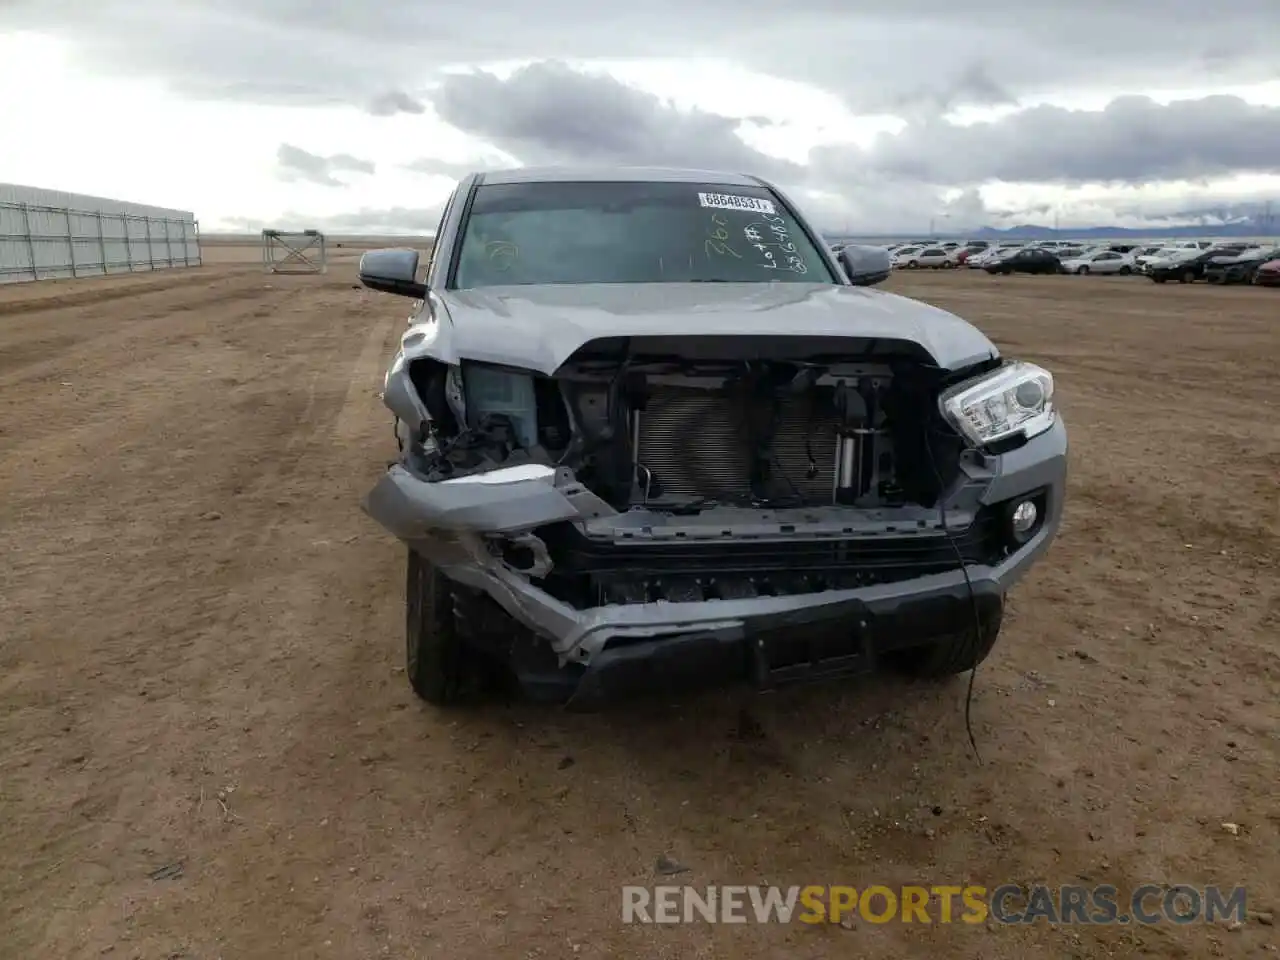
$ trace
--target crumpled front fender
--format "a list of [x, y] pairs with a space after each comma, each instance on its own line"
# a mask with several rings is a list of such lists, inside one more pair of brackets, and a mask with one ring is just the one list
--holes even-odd
[[531, 467], [527, 470], [495, 471], [496, 474], [515, 474], [509, 479], [491, 480], [492, 474], [433, 483], [425, 483], [403, 466], [392, 465], [361, 503], [366, 513], [401, 540], [414, 541], [441, 535], [474, 532], [505, 534], [517, 533], [543, 524], [580, 517], [579, 509], [553, 483], [554, 473], [547, 468]]

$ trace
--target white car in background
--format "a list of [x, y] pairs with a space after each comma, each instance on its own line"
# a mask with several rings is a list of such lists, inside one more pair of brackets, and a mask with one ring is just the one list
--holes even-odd
[[948, 268], [956, 266], [951, 260], [948, 251], [939, 245], [929, 247], [913, 247], [897, 251], [893, 259], [893, 266], [910, 269], [925, 268]]
[[915, 259], [919, 268], [948, 269], [956, 267], [953, 255], [953, 248], [941, 245], [925, 247]]
[[1155, 263], [1173, 262], [1198, 255], [1202, 251], [1197, 247], [1175, 247], [1160, 248], [1152, 253], [1139, 255], [1135, 260], [1135, 267], [1143, 269]]
[[1085, 252], [1079, 256], [1062, 260], [1061, 266], [1064, 273], [1082, 275], [1092, 273], [1129, 275], [1135, 271], [1134, 260], [1128, 255], [1108, 250], [1095, 250]]
[[901, 268], [906, 266], [907, 262], [917, 257], [923, 248], [919, 246], [911, 245], [896, 248], [892, 252], [891, 266], [895, 268]]
[[1023, 247], [1022, 243], [1011, 245], [1002, 245], [991, 247], [980, 254], [972, 255], [966, 260], [965, 265], [973, 269], [980, 269], [991, 262], [1003, 258], [1012, 254]]

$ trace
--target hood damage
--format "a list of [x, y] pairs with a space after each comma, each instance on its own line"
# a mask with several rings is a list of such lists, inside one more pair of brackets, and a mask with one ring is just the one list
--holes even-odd
[[[735, 338], [826, 338], [867, 343], [897, 340], [924, 354], [937, 366], [954, 371], [999, 355], [994, 346], [981, 332], [957, 316], [927, 304], [880, 290], [841, 285], [781, 283], [655, 283], [651, 284], [581, 284], [492, 287], [431, 293], [431, 306], [441, 325], [431, 340], [433, 355], [447, 364], [465, 359], [483, 363], [508, 364], [550, 376], [589, 341], [622, 337], [688, 342], [692, 330], [702, 339], [724, 341]], [[773, 360], [803, 354], [806, 348], [779, 345], [768, 354]]]

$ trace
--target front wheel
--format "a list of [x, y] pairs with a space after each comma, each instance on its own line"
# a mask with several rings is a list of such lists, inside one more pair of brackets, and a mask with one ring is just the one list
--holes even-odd
[[909, 260], [906, 265], [908, 269], [918, 269], [919, 265], [918, 261], [914, 260]]
[[1183, 272], [1179, 278], [1180, 283], [1192, 283], [1196, 280], [1195, 272], [1188, 270]]
[[1130, 275], [1132, 271], [1131, 267], [1126, 265], [1119, 268], [1118, 273], [1125, 276]]
[[458, 700], [462, 688], [464, 652], [455, 621], [451, 583], [438, 569], [414, 550], [408, 549], [406, 591], [406, 657], [405, 668], [411, 687], [421, 699], [438, 706], [450, 706]]
[[970, 671], [979, 665], [988, 657], [998, 638], [1002, 623], [1003, 609], [1001, 605], [980, 618], [980, 630], [975, 631], [973, 623], [954, 634], [925, 645], [894, 651], [887, 658], [888, 665], [899, 672], [920, 679], [941, 679]]
[[1090, 271], [1089, 267], [1082, 265], [1076, 271], [1078, 275], [1087, 275]]
[[954, 268], [955, 264], [949, 260], [947, 260], [942, 262], [941, 267], [943, 269], [950, 269]]

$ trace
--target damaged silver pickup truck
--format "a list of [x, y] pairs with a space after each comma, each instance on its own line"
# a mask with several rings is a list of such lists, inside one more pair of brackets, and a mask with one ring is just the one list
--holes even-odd
[[446, 207], [423, 278], [414, 249], [371, 250], [360, 259], [361, 283], [417, 302], [385, 381], [384, 402], [394, 415], [399, 457], [363, 501], [366, 512], [407, 545], [407, 673], [416, 693], [435, 704], [453, 703], [475, 663], [500, 664], [528, 695], [576, 704], [694, 683], [748, 681], [758, 687], [862, 672], [879, 663], [935, 678], [970, 670], [989, 654], [1000, 628], [1006, 590], [1046, 551], [1059, 526], [1065, 488], [1068, 437], [1055, 409], [1053, 376], [1034, 364], [1003, 359], [983, 333], [953, 314], [871, 288], [890, 274], [885, 251], [848, 246], [835, 255], [780, 189], [751, 176], [662, 169], [522, 169], [466, 176]]

